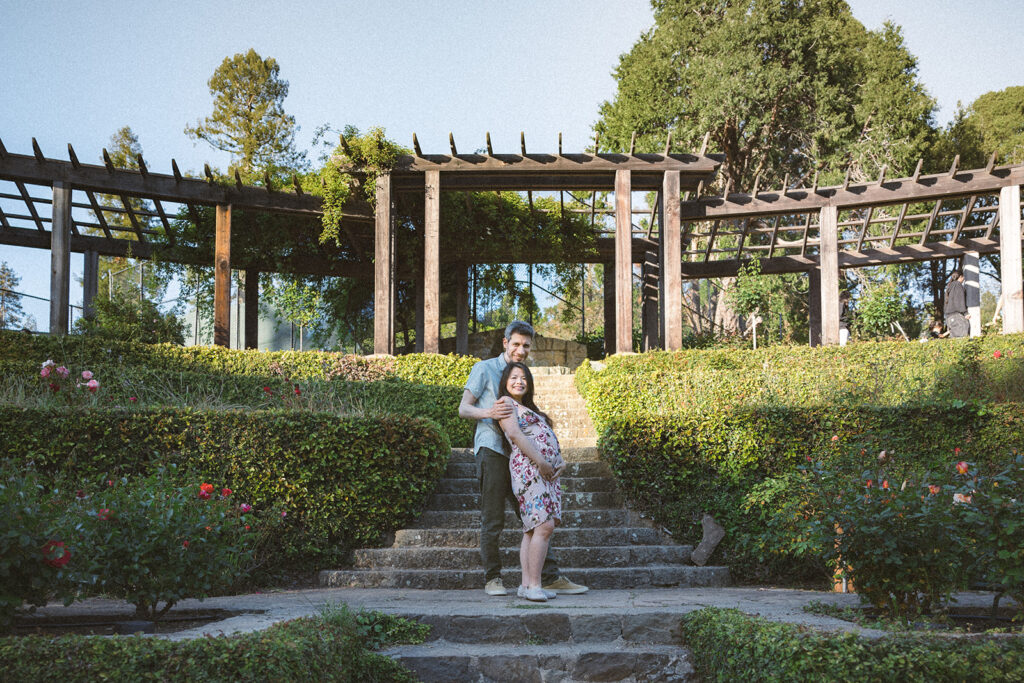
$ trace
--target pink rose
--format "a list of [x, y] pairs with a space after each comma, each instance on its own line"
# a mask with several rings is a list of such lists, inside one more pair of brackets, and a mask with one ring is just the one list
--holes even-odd
[[834, 435], [831, 439], [832, 442], [837, 442], [839, 439], [838, 435]]
[[239, 507], [242, 513], [247, 513], [251, 511], [252, 510], [252, 506], [250, 504], [246, 503], [242, 503]]
[[210, 493], [204, 490], [201, 490], [197, 496], [201, 499], [206, 500], [210, 499], [211, 495]]
[[84, 370], [81, 374], [83, 380], [87, 381], [93, 379], [93, 374], [92, 372], [88, 370]]
[[997, 350], [993, 352], [993, 358], [998, 359], [1002, 357], [1002, 355], [1001, 351]]
[[99, 387], [99, 382], [94, 379], [90, 379], [87, 384], [88, 390], [93, 393], [97, 391]]
[[44, 365], [41, 370], [40, 374], [42, 378], [48, 378], [51, 373], [51, 368], [50, 366], [46, 366]]
[[56, 374], [62, 378], [66, 378], [70, 376], [70, 372], [67, 367], [63, 366], [56, 367]]

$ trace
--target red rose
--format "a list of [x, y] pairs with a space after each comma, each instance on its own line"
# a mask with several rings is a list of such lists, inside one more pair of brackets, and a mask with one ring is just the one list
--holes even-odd
[[203, 500], [207, 500], [211, 498], [211, 494], [204, 490], [201, 490], [198, 495], [199, 498]]
[[183, 548], [188, 548], [190, 543], [188, 540], [184, 540], [182, 544]]
[[935, 485], [929, 485], [929, 491], [930, 495], [934, 495], [938, 494], [941, 490], [939, 486]]
[[867, 488], [871, 488], [873, 484], [873, 480], [869, 479], [865, 482], [866, 489]]
[[264, 386], [263, 389], [264, 392], [268, 394], [271, 394], [272, 392], [269, 386]]
[[993, 357], [997, 359], [1001, 358], [1003, 356], [1002, 355], [1001, 351], [997, 350], [993, 352]]
[[97, 517], [99, 520], [108, 521], [112, 518], [111, 514], [111, 510], [105, 508], [97, 511]]
[[301, 393], [300, 389], [298, 385], [295, 385], [294, 390], [295, 395], [301, 395]]
[[963, 461], [956, 462], [956, 469], [959, 474], [964, 475], [968, 473], [969, 466], [967, 462]]
[[889, 484], [888, 480], [883, 480], [882, 484], [882, 488], [887, 490], [888, 488], [889, 490]]
[[247, 531], [249, 531], [251, 527], [249, 526], [251, 525], [245, 525], [244, 528]]
[[70, 552], [66, 549], [64, 543], [56, 540], [49, 540], [42, 548], [45, 564], [52, 567], [60, 568], [68, 564], [71, 556]]
[[234, 492], [229, 488], [222, 488], [222, 489], [221, 493], [222, 497], [228, 497]]
[[200, 490], [209, 494], [213, 492], [214, 488], [213, 484], [205, 483], [201, 483]]

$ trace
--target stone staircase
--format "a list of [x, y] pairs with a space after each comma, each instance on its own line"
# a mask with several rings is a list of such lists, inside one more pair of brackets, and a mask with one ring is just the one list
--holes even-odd
[[596, 446], [597, 434], [594, 426], [586, 410], [585, 404], [575, 387], [574, 376], [567, 368], [557, 367], [531, 367], [535, 385], [535, 402], [539, 408], [548, 414], [554, 422], [558, 438], [563, 449], [583, 448]]

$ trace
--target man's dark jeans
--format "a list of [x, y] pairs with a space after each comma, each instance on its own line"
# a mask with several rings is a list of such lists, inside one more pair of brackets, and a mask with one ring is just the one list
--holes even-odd
[[[506, 501], [510, 502], [517, 516], [520, 516], [518, 503], [512, 491], [508, 457], [482, 446], [475, 454], [479, 477], [481, 498], [481, 531], [480, 542], [481, 558], [485, 571], [485, 582], [501, 576], [501, 558], [500, 537], [504, 528]], [[542, 569], [542, 584], [549, 584], [559, 577], [559, 569], [549, 550]]]

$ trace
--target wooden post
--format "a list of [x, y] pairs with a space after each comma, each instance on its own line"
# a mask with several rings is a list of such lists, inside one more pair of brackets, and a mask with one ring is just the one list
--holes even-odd
[[216, 208], [215, 237], [214, 292], [214, 344], [219, 346], [230, 347], [230, 329], [231, 277], [230, 254], [231, 218], [231, 204], [219, 204]]
[[244, 348], [249, 349], [258, 349], [259, 296], [259, 271], [252, 269], [246, 269], [244, 275]]
[[1001, 188], [1000, 194], [999, 211], [1001, 282], [1003, 301], [1002, 317], [1004, 334], [1024, 332], [1024, 275], [1022, 275], [1022, 237], [1020, 184]]
[[821, 314], [821, 271], [819, 266], [815, 266], [808, 272], [809, 282], [808, 294], [809, 316], [809, 345], [813, 347], [821, 346], [821, 332], [822, 328], [821, 323], [822, 319]]
[[87, 250], [84, 254], [83, 295], [83, 314], [90, 317], [94, 312], [94, 303], [98, 293], [99, 255], [97, 251], [93, 250]]
[[49, 330], [51, 334], [67, 334], [69, 329], [70, 248], [72, 187], [65, 182], [53, 182], [53, 189], [51, 240], [50, 316]]
[[614, 264], [606, 262], [603, 266], [604, 325], [604, 345], [605, 355], [609, 356], [616, 352], [615, 300], [615, 271]]
[[820, 209], [819, 233], [820, 237], [819, 255], [821, 302], [821, 318], [822, 322], [821, 343], [825, 345], [835, 345], [839, 343], [839, 317], [840, 311], [839, 298], [838, 237], [838, 208], [834, 206], [825, 206]]
[[385, 173], [378, 176], [376, 182], [375, 231], [374, 274], [375, 283], [374, 296], [374, 354], [394, 354], [393, 248], [393, 224], [391, 207], [392, 179], [390, 173]]
[[439, 307], [440, 288], [439, 239], [440, 217], [440, 171], [428, 169], [425, 173], [425, 199], [424, 286], [424, 301], [423, 310], [424, 332], [424, 353], [439, 353], [440, 314]]
[[631, 200], [631, 170], [616, 170], [615, 177], [615, 339], [615, 353], [627, 353], [633, 351], [632, 338], [632, 274], [632, 223]]
[[641, 311], [642, 341], [642, 349], [646, 351], [661, 348], [659, 316], [660, 296], [659, 298], [660, 281], [659, 262], [661, 249], [659, 244], [658, 251], [650, 250], [646, 251], [642, 268]]
[[977, 252], [966, 252], [963, 257], [963, 272], [965, 277], [966, 303], [968, 309], [970, 332], [970, 336], [979, 338], [982, 334], [980, 296], [980, 270], [979, 263], [981, 255]]
[[468, 272], [465, 264], [459, 264], [456, 268], [456, 341], [455, 350], [457, 354], [468, 355], [468, 327], [469, 311]]
[[662, 210], [661, 240], [662, 268], [660, 274], [662, 298], [662, 340], [666, 350], [679, 350], [682, 346], [682, 280], [681, 271], [682, 249], [681, 238], [680, 171], [668, 171], [664, 174], [662, 198], [663, 203]]

